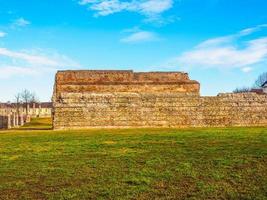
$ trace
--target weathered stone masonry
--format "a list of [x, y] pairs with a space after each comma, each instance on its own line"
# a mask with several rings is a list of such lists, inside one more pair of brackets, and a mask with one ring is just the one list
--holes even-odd
[[132, 71], [59, 71], [56, 76], [53, 99], [54, 108], [53, 121], [54, 129], [67, 129], [101, 127], [207, 127], [212, 126], [216, 127], [229, 126], [263, 126], [267, 125], [267, 95], [259, 95], [254, 93], [234, 94], [223, 94], [213, 97], [200, 97], [199, 92], [200, 86], [198, 82], [190, 80], [187, 73], [173, 72], [161, 72], [135, 73]]

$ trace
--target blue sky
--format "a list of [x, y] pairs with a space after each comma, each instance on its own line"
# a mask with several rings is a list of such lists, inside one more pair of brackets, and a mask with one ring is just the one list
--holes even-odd
[[144, 0], [50, 0], [41, 1], [33, 0], [0, 0], [0, 101], [13, 100], [16, 93], [25, 88], [33, 90], [42, 101], [50, 100], [52, 93], [55, 71], [66, 69], [132, 69], [136, 71], [184, 71], [189, 72], [191, 78], [200, 81], [202, 95], [215, 95], [220, 92], [229, 92], [237, 87], [250, 86], [260, 73], [267, 71], [267, 0]]

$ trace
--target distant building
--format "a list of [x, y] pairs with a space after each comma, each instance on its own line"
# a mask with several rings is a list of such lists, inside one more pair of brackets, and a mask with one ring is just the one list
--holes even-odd
[[[31, 103], [27, 105], [28, 109], [28, 115], [31, 117], [51, 117], [52, 111], [52, 103], [50, 102], [42, 102], [38, 103]], [[0, 103], [0, 115], [8, 115], [12, 113], [17, 113], [21, 115], [27, 115], [26, 106], [25, 104], [19, 104], [19, 105], [15, 103]]]
[[262, 84], [261, 88], [253, 89], [252, 89], [248, 92], [251, 92], [264, 95], [265, 94], [267, 94], [267, 81], [263, 84]]
[[267, 81], [262, 85], [263, 90], [264, 91], [262, 92], [267, 94]]
[[264, 94], [263, 89], [252, 89], [248, 92], [251, 92], [259, 94]]

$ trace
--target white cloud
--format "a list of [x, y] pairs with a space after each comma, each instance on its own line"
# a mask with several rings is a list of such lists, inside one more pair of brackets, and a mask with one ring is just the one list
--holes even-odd
[[135, 43], [146, 42], [155, 41], [159, 40], [158, 36], [155, 33], [147, 31], [137, 30], [139, 31], [135, 31], [129, 35], [124, 38], [123, 37], [120, 41], [124, 43]]
[[[71, 59], [66, 56], [50, 50], [36, 49], [32, 49], [14, 50], [7, 48], [0, 47], [0, 79], [7, 78], [14, 76], [35, 75], [41, 74], [49, 72], [55, 72], [56, 70], [63, 69], [70, 67], [75, 68], [80, 66], [80, 64]], [[14, 28], [26, 26], [31, 23], [23, 18], [16, 19], [11, 25], [10, 23], [10, 28]], [[6, 33], [0, 31], [0, 37], [5, 37]]]
[[0, 31], [0, 38], [4, 37], [8, 34], [7, 33]]
[[0, 78], [8, 78], [14, 76], [35, 75], [58, 70], [67, 67], [71, 67], [73, 68], [81, 66], [79, 64], [66, 56], [53, 52], [46, 51], [38, 49], [39, 50], [31, 50], [15, 51], [4, 48], [0, 48]]
[[18, 59], [23, 60], [31, 64], [38, 64], [52, 66], [56, 66], [58, 64], [55, 60], [45, 57], [37, 55], [33, 55], [21, 52], [13, 51], [9, 50], [5, 48], [0, 48], [0, 56], [5, 56], [14, 59]]
[[55, 54], [49, 56], [45, 55], [43, 55], [44, 53], [40, 51], [18, 51], [14, 51], [4, 48], [0, 48], [0, 56], [3, 56], [8, 57], [14, 60], [18, 60], [26, 62], [29, 64], [46, 66], [57, 67], [65, 65], [77, 66], [78, 64], [65, 56], [57, 54], [53, 53]]
[[132, 5], [132, 10], [143, 13], [143, 14], [148, 15], [153, 15], [162, 13], [170, 9], [173, 5], [173, 1], [171, 0], [149, 0], [145, 1], [141, 1], [135, 5]]
[[249, 35], [255, 32], [259, 31], [263, 28], [266, 28], [267, 26], [267, 24], [263, 24], [259, 25], [255, 27], [245, 29], [239, 32], [240, 33], [236, 35], [243, 36]]
[[32, 75], [36, 75], [37, 73], [38, 72], [34, 69], [26, 67], [10, 66], [0, 66], [0, 79], [7, 79], [13, 76], [17, 76], [20, 75], [18, 76]]
[[95, 16], [105, 16], [124, 11], [132, 12], [136, 12], [141, 14], [145, 16], [149, 19], [151, 20], [159, 18], [160, 15], [164, 12], [168, 10], [173, 7], [174, 1], [175, 0], [134, 0], [130, 1], [112, 0], [82, 0], [78, 3], [81, 5], [87, 5], [89, 9], [94, 11], [96, 12]]
[[248, 72], [252, 70], [254, 65], [267, 61], [267, 37], [255, 38], [248, 40], [244, 41], [242, 37], [249, 35], [257, 31], [261, 31], [261, 28], [267, 27], [266, 25], [261, 25], [256, 27], [247, 29], [241, 31], [236, 34], [210, 39], [203, 42], [198, 45], [191, 50], [183, 53], [179, 56], [170, 60], [169, 64], [173, 65], [178, 65], [186, 68], [191, 67], [218, 68], [240, 68], [244, 72]]
[[245, 67], [241, 69], [244, 73], [247, 73], [252, 71], [254, 69], [251, 67]]
[[16, 19], [13, 23], [13, 26], [16, 26], [23, 27], [31, 24], [31, 22], [21, 17], [21, 18]]

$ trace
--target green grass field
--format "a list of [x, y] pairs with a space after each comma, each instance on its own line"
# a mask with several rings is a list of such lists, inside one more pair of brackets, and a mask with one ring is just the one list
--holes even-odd
[[0, 199], [138, 199], [263, 199], [267, 199], [267, 128], [245, 128], [165, 129], [116, 129], [68, 131], [50, 131], [50, 119], [35, 120], [19, 130], [0, 131]]

